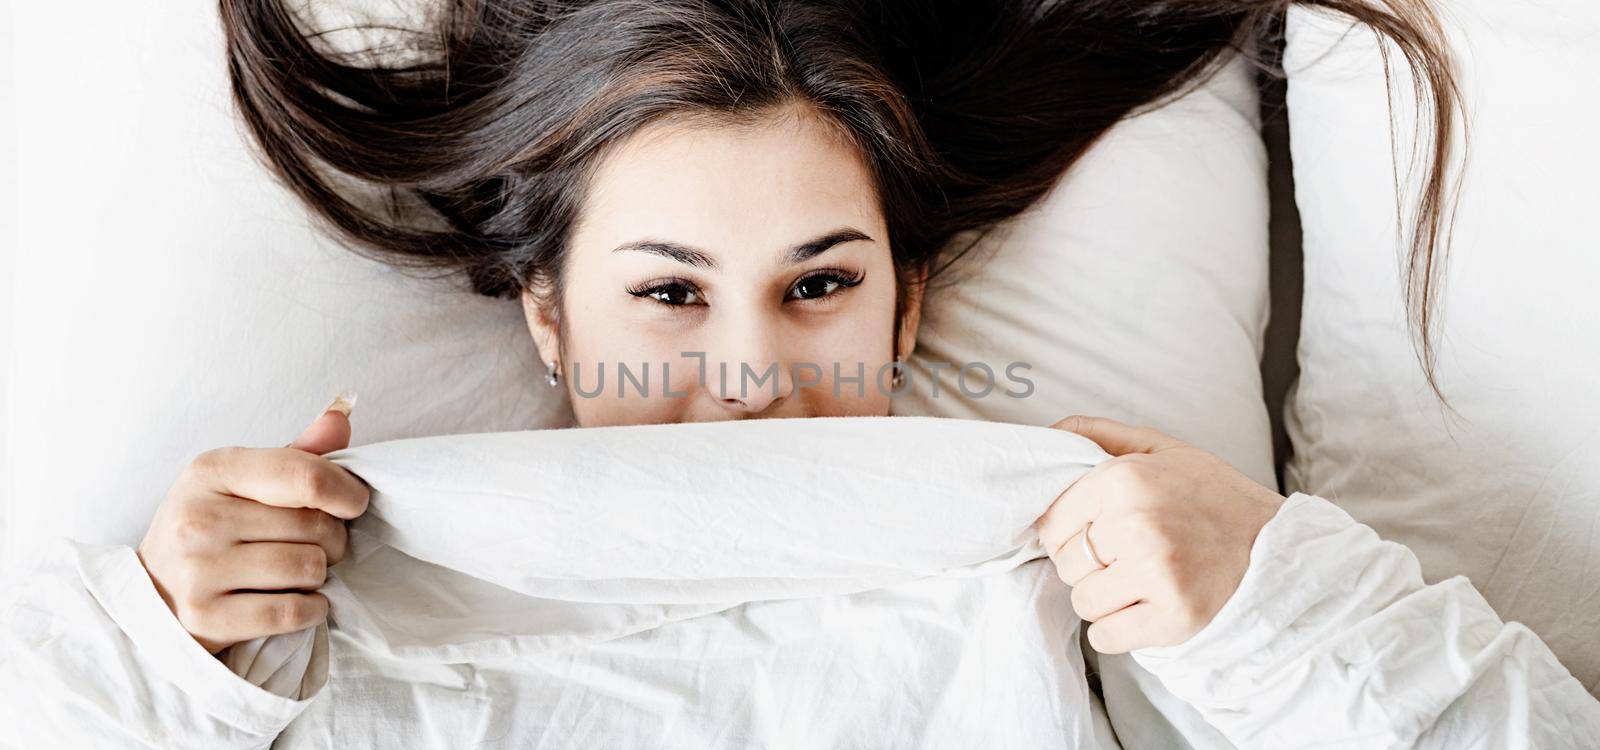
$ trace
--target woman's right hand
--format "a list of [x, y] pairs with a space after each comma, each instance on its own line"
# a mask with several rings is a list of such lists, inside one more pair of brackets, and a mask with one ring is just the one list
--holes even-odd
[[351, 433], [348, 410], [355, 397], [340, 397], [286, 448], [224, 447], [206, 451], [191, 461], [168, 492], [137, 552], [157, 590], [184, 628], [213, 655], [233, 644], [268, 635], [295, 632], [323, 623], [330, 607], [325, 596], [315, 590], [325, 583], [327, 568], [343, 558], [347, 541], [346, 521], [364, 514], [371, 494], [364, 481], [321, 455], [348, 446]]

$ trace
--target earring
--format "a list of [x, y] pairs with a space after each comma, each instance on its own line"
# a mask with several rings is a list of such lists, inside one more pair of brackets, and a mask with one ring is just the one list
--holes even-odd
[[904, 362], [898, 358], [894, 362], [894, 374], [891, 381], [891, 389], [897, 389], [905, 383]]
[[559, 372], [555, 361], [546, 363], [547, 370], [546, 381], [548, 386], [555, 387], [559, 385]]

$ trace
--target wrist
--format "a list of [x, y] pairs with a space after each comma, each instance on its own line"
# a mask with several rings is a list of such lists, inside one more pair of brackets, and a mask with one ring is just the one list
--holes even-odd
[[1287, 501], [1286, 497], [1268, 488], [1255, 484], [1249, 499], [1249, 503], [1252, 510], [1252, 528], [1249, 537], [1249, 549], [1253, 548], [1262, 531], [1279, 513]]

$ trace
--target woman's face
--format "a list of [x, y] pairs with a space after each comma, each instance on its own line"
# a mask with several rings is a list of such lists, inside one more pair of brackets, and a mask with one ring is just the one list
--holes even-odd
[[579, 425], [590, 426], [780, 417], [885, 415], [890, 411], [891, 361], [907, 356], [914, 342], [921, 294], [909, 291], [904, 319], [895, 320], [896, 285], [887, 233], [869, 170], [855, 147], [808, 109], [792, 108], [757, 127], [661, 122], [641, 130], [616, 147], [598, 167], [567, 248], [560, 327], [530, 292], [522, 296], [529, 326], [544, 362], [557, 361]]

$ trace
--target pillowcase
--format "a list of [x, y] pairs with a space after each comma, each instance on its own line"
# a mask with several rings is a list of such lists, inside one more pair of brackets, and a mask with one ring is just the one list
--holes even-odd
[[[1589, 0], [1550, 0], [1539, 3], [1462, 0], [1441, 8], [1452, 39], [1470, 112], [1467, 157], [1453, 242], [1446, 263], [1437, 349], [1439, 383], [1459, 416], [1446, 413], [1428, 387], [1410, 344], [1397, 269], [1401, 257], [1386, 91], [1376, 38], [1341, 17], [1297, 7], [1289, 15], [1286, 65], [1295, 180], [1304, 233], [1305, 287], [1299, 353], [1302, 374], [1290, 394], [1285, 417], [1295, 453], [1286, 470], [1287, 489], [1328, 497], [1387, 539], [1408, 545], [1420, 559], [1429, 582], [1464, 573], [1506, 620], [1520, 621], [1536, 631], [1591, 692], [1600, 692], [1600, 430], [1600, 294], [1600, 254], [1594, 251], [1592, 215], [1599, 204], [1600, 143], [1594, 136], [1600, 105], [1591, 94], [1600, 74], [1600, 7]], [[1408, 71], [1397, 61], [1394, 82], [1399, 175], [1405, 179], [1416, 115]], [[1408, 200], [1418, 182], [1401, 183]]]
[[[0, 4], [0, 290], [8, 291], [12, 288], [15, 259], [17, 208], [17, 195], [14, 70], [11, 3]], [[7, 421], [8, 409], [5, 396], [12, 345], [12, 306], [0, 302], [0, 425]], [[5, 430], [0, 426], [0, 463], [6, 454]], [[0, 494], [0, 531], [3, 531], [3, 494]]]
[[[214, 4], [180, 3], [142, 9], [104, 1], [90, 9], [35, 2], [15, 7], [18, 59], [56, 61], [17, 70], [20, 216], [14, 300], [17, 322], [13, 349], [4, 556], [9, 565], [30, 557], [43, 539], [65, 534], [96, 543], [137, 543], [170, 484], [197, 453], [222, 445], [281, 446], [293, 439], [342, 389], [358, 389], [354, 443], [420, 435], [507, 430], [561, 423], [566, 405], [551, 393], [516, 302], [487, 299], [443, 283], [418, 280], [352, 254], [315, 230], [301, 208], [254, 159], [229, 100], [222, 34]], [[58, 28], [74, 28], [74, 46], [86, 54], [60, 55]], [[49, 507], [22, 499], [54, 497]]]
[[[1202, 88], [1165, 106], [1119, 124], [1065, 174], [1050, 193], [1018, 217], [998, 224], [929, 291], [911, 365], [913, 390], [895, 400], [897, 414], [969, 418], [1047, 425], [1073, 414], [1105, 416], [1158, 428], [1212, 451], [1258, 482], [1276, 487], [1269, 420], [1262, 394], [1260, 364], [1268, 315], [1268, 202], [1265, 148], [1260, 135], [1258, 95], [1251, 68], [1235, 58]], [[994, 373], [993, 391], [984, 394], [986, 372]], [[975, 235], [968, 232], [952, 243], [961, 248]]]

